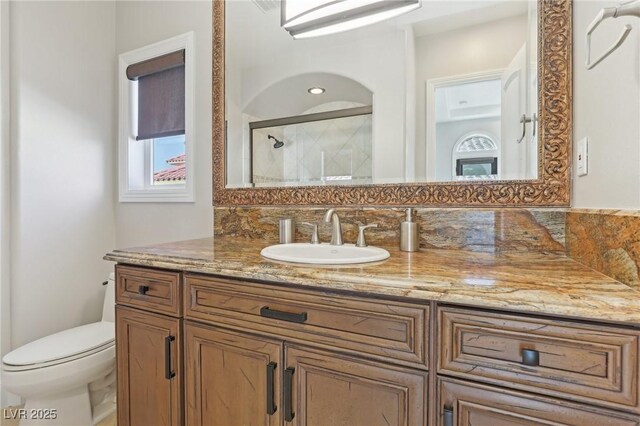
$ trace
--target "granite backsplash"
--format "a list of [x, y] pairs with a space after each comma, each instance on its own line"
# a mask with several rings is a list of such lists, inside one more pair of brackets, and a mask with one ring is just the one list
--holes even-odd
[[[420, 244], [422, 248], [460, 249], [489, 252], [512, 251], [526, 251], [565, 252], [565, 210], [537, 209], [469, 209], [417, 208], [415, 218], [420, 227]], [[330, 240], [331, 225], [320, 223], [326, 209], [313, 207], [292, 208], [270, 207], [215, 207], [214, 222], [214, 234], [247, 238], [255, 238], [278, 242], [278, 219], [285, 217], [295, 218], [296, 226], [296, 241], [310, 241], [311, 229], [300, 222], [318, 223], [321, 242]], [[345, 242], [356, 242], [358, 224], [378, 224], [378, 228], [367, 230], [367, 242], [372, 245], [397, 245], [399, 240], [399, 227], [405, 216], [404, 208], [339, 208], [338, 213], [342, 223]]]
[[567, 212], [566, 229], [566, 246], [568, 255], [581, 263], [606, 275], [635, 288], [640, 289], [640, 280], [639, 276], [640, 264], [640, 212], [608, 210], [581, 210], [575, 209]]
[[[640, 289], [640, 212], [609, 210], [551, 209], [416, 208], [415, 220], [420, 224], [420, 247], [426, 248], [457, 249], [488, 252], [536, 251], [541, 252], [564, 253], [585, 265], [632, 287]], [[325, 208], [309, 207], [288, 208], [284, 207], [216, 207], [214, 215], [214, 234], [278, 242], [278, 219], [285, 217], [295, 218], [296, 224], [296, 241], [309, 241], [311, 231], [310, 227], [302, 226], [301, 222], [319, 223], [320, 240], [329, 241], [331, 229], [330, 224], [320, 223]], [[338, 210], [343, 226], [345, 242], [356, 242], [358, 224], [378, 223], [378, 228], [366, 231], [368, 244], [389, 246], [397, 245], [399, 240], [399, 224], [404, 218], [404, 208], [350, 208], [346, 207]]]

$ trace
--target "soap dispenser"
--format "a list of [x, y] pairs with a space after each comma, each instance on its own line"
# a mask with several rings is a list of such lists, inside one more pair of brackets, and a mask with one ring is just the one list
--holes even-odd
[[400, 250], [408, 252], [414, 252], [419, 250], [419, 239], [418, 224], [413, 221], [413, 208], [407, 208], [405, 221], [402, 222], [400, 228]]

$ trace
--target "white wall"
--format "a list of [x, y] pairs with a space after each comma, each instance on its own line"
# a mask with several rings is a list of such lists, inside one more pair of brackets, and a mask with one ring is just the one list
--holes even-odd
[[195, 203], [117, 203], [116, 208], [116, 247], [135, 246], [168, 241], [211, 236], [213, 223], [212, 192], [211, 178], [212, 174], [211, 147], [211, 107], [212, 5], [211, 1], [117, 1], [116, 6], [115, 37], [117, 54], [125, 52], [190, 31], [195, 32], [195, 110]]
[[[7, 320], [8, 309], [3, 308], [4, 299], [0, 299], [1, 336], [6, 339], [11, 335], [10, 347], [15, 347], [45, 335], [99, 319], [104, 288], [100, 284], [113, 267], [101, 257], [113, 248], [212, 235], [211, 181], [211, 2], [78, 2], [10, 2], [10, 48], [5, 49], [7, 27], [5, 20], [9, 2], [0, 2], [0, 91], [3, 106], [9, 104], [6, 88], [1, 82], [5, 75], [3, 55], [10, 51], [10, 145], [2, 139], [0, 189], [10, 181], [11, 207], [6, 209], [7, 195], [1, 192], [0, 222], [11, 216], [11, 321]], [[196, 31], [196, 89], [197, 93], [196, 204], [116, 204], [116, 61], [118, 53], [189, 31]], [[3, 232], [0, 248], [0, 279], [9, 271], [3, 259], [9, 251], [7, 235]], [[3, 109], [0, 136], [8, 130], [5, 120], [9, 115]], [[11, 173], [7, 177], [7, 159], [10, 155]], [[8, 298], [9, 294], [2, 288], [1, 295]]]
[[584, 65], [586, 47], [584, 37], [585, 30], [601, 8], [616, 5], [618, 1], [593, 1], [577, 0], [574, 4], [574, 144], [584, 136], [589, 136], [589, 174], [584, 177], [576, 177], [576, 153], [574, 148], [574, 159], [573, 206], [580, 208], [609, 208], [636, 209], [640, 207], [640, 19], [626, 17], [608, 20], [602, 23], [592, 38], [592, 57], [596, 57], [615, 41], [626, 22], [634, 28], [625, 43], [608, 58], [592, 70], [587, 71]]
[[405, 131], [405, 182], [416, 182], [416, 160], [415, 156], [416, 152], [416, 111], [417, 97], [424, 94], [418, 94], [416, 70], [417, 72], [416, 61], [415, 34], [412, 26], [407, 26], [404, 31], [405, 39], [405, 44], [404, 48], [405, 54], [405, 92], [406, 96], [405, 103], [404, 125]]
[[[9, 2], [0, 2], [0, 357], [11, 349], [10, 304], [10, 218], [9, 214], [10, 174], [10, 131], [9, 110], [10, 106], [9, 65]], [[10, 404], [0, 382], [0, 407], [5, 407]]]
[[115, 124], [114, 118], [115, 6], [113, 2], [11, 2], [10, 52], [11, 94], [11, 269], [12, 343], [14, 347], [48, 334], [99, 319], [104, 288], [100, 285], [112, 267], [101, 259], [103, 254], [115, 246], [113, 213]]

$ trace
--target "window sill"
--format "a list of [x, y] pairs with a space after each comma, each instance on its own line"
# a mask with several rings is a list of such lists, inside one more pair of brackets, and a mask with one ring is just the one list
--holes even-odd
[[184, 190], [155, 190], [151, 191], [147, 190], [135, 191], [131, 190], [119, 195], [119, 203], [191, 203], [195, 202], [194, 196]]

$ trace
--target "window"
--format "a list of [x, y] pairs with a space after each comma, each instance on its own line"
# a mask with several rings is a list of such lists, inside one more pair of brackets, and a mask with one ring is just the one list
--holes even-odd
[[457, 144], [456, 152], [461, 153], [471, 152], [488, 151], [497, 150], [497, 146], [495, 142], [489, 137], [485, 135], [480, 134], [476, 134], [465, 138]]
[[456, 166], [456, 176], [473, 177], [495, 175], [497, 175], [497, 157], [487, 157], [485, 158], [475, 158], [457, 159]]
[[498, 140], [484, 132], [471, 132], [460, 138], [455, 144], [453, 150], [453, 158], [454, 176], [456, 180], [494, 180], [499, 178], [498, 162], [499, 160], [499, 146], [497, 141]]
[[119, 84], [120, 90], [119, 109], [119, 202], [194, 202], [193, 142], [194, 138], [193, 103], [194, 99], [193, 74], [193, 32], [179, 36], [120, 55], [119, 60]]
[[153, 139], [152, 153], [153, 167], [151, 185], [184, 185], [186, 182], [186, 152], [185, 139], [183, 135]]

